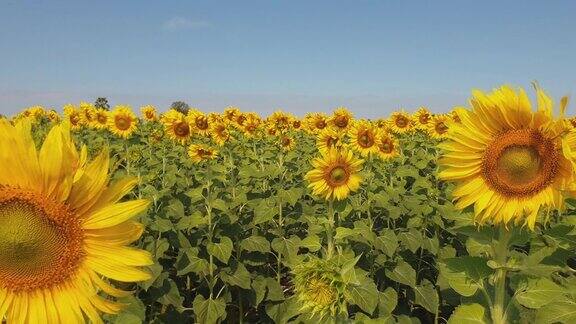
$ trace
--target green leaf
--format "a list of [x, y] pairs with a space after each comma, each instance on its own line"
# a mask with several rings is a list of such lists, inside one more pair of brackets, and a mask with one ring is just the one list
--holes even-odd
[[175, 282], [170, 279], [165, 279], [164, 284], [165, 286], [167, 282], [168, 283], [169, 291], [157, 300], [163, 305], [167, 305], [165, 306], [171, 305], [176, 307], [177, 308], [182, 307], [182, 303], [184, 302], [184, 297], [181, 296], [177, 286]]
[[233, 248], [233, 244], [231, 239], [227, 237], [222, 237], [220, 243], [208, 243], [207, 248], [208, 253], [224, 263], [227, 264], [231, 254]]
[[179, 276], [185, 275], [191, 272], [198, 274], [207, 273], [209, 265], [208, 261], [207, 261], [197, 256], [198, 252], [196, 247], [185, 251], [176, 266], [178, 271], [177, 274]]
[[398, 247], [398, 239], [396, 235], [392, 229], [384, 229], [381, 233], [376, 239], [375, 243], [375, 247], [383, 252], [390, 257], [392, 257], [396, 251]]
[[196, 318], [196, 322], [201, 323], [210, 324], [214, 324], [218, 323], [226, 318], [226, 304], [225, 300], [221, 298], [215, 299], [205, 299], [202, 295], [198, 295], [193, 302], [193, 310]]
[[447, 324], [484, 324], [489, 322], [485, 319], [486, 314], [486, 310], [482, 305], [474, 303], [475, 304], [466, 304], [458, 306], [450, 318]]
[[421, 233], [419, 232], [415, 229], [410, 229], [410, 231], [408, 232], [404, 232], [399, 234], [399, 238], [402, 243], [408, 247], [408, 249], [414, 253], [420, 248], [423, 240]]
[[282, 288], [282, 287], [275, 279], [271, 278], [266, 278], [265, 280], [266, 286], [268, 290], [268, 293], [266, 297], [266, 300], [273, 301], [281, 301], [285, 300], [284, 294]]
[[543, 324], [562, 323], [576, 323], [576, 302], [572, 301], [573, 300], [564, 299], [544, 306], [537, 311], [535, 323]]
[[245, 239], [240, 243], [240, 247], [244, 250], [252, 252], [259, 252], [266, 253], [270, 252], [270, 244], [268, 240], [264, 237], [260, 236], [252, 236]]
[[379, 293], [377, 288], [375, 284], [371, 278], [366, 277], [362, 277], [358, 285], [352, 285], [348, 290], [347, 295], [349, 302], [356, 305], [369, 314], [373, 314], [378, 304], [378, 297]]
[[342, 240], [349, 237], [353, 236], [358, 235], [358, 232], [354, 229], [347, 228], [343, 227], [339, 227], [337, 228], [336, 229], [336, 233], [334, 237], [335, 240]]
[[407, 285], [411, 287], [416, 287], [416, 272], [411, 265], [402, 260], [398, 264], [392, 271], [386, 269], [386, 274], [388, 278], [397, 282]]
[[257, 306], [263, 301], [266, 294], [266, 282], [265, 278], [261, 276], [257, 276], [252, 282], [252, 287], [255, 294], [255, 300], [256, 298], [255, 306]]
[[391, 314], [397, 306], [398, 302], [398, 295], [396, 291], [392, 287], [388, 287], [384, 292], [379, 292], [378, 305], [378, 309], [380, 316], [385, 315]]
[[422, 285], [417, 286], [414, 288], [415, 294], [415, 303], [422, 306], [431, 313], [435, 314], [438, 312], [439, 302], [439, 297], [437, 292], [435, 288], [428, 280], [424, 280]]
[[251, 287], [251, 278], [250, 274], [242, 263], [238, 263], [236, 271], [233, 273], [231, 273], [230, 269], [221, 273], [220, 276], [223, 281], [233, 286], [237, 286], [244, 289], [249, 290]]
[[194, 188], [186, 192], [186, 196], [187, 196], [191, 199], [190, 203], [193, 204], [199, 201], [204, 200], [203, 191], [204, 187], [200, 186], [195, 188]]
[[316, 235], [310, 235], [306, 237], [306, 238], [301, 241], [301, 247], [307, 248], [310, 252], [315, 252], [321, 249], [321, 245], [320, 238]]
[[273, 323], [282, 324], [287, 323], [290, 319], [300, 314], [300, 310], [301, 306], [295, 297], [293, 297], [286, 300], [280, 304], [273, 304], [271, 303], [266, 305], [266, 314], [275, 322]]
[[253, 221], [254, 225], [256, 225], [270, 221], [271, 221], [278, 212], [278, 208], [274, 199], [262, 199], [255, 209]]
[[282, 202], [286, 203], [291, 206], [294, 206], [299, 200], [302, 196], [304, 192], [303, 188], [295, 187], [294, 187], [287, 190], [283, 189], [279, 189], [278, 192], [278, 196], [281, 200]]
[[177, 225], [177, 228], [181, 230], [186, 230], [196, 228], [208, 224], [208, 219], [199, 211], [195, 211], [192, 215], [181, 218]]
[[444, 263], [440, 263], [440, 274], [447, 280], [450, 287], [456, 291], [460, 295], [469, 297], [475, 294], [477, 290], [482, 286], [482, 281], [490, 275], [493, 271], [486, 263], [486, 259], [480, 257], [464, 256], [461, 257], [446, 259]]
[[516, 298], [521, 305], [528, 308], [537, 309], [542, 307], [563, 297], [566, 292], [564, 288], [555, 283], [549, 279], [545, 278], [540, 278], [536, 279], [528, 279], [527, 285], [524, 289], [517, 293]]

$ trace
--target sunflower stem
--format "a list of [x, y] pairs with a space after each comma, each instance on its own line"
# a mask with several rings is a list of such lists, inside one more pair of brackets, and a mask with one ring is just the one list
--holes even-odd
[[333, 228], [335, 223], [334, 218], [335, 220], [335, 215], [333, 205], [333, 199], [329, 199], [328, 202], [328, 223], [326, 224], [327, 244], [328, 244], [327, 249], [327, 259], [329, 259], [333, 256], [334, 252], [334, 239]]
[[[211, 244], [213, 239], [212, 218], [212, 208], [210, 202], [210, 187], [211, 183], [209, 179], [205, 187], [207, 191], [205, 198], [205, 202], [207, 214], [208, 228], [208, 244]], [[210, 299], [213, 295], [213, 288], [214, 266], [214, 261], [211, 253], [209, 256], [209, 275], [210, 279], [209, 283], [210, 293]]]
[[501, 224], [499, 231], [499, 241], [494, 247], [494, 253], [493, 257], [500, 267], [497, 271], [495, 276], [494, 291], [494, 301], [491, 310], [491, 316], [494, 324], [503, 324], [507, 323], [507, 315], [505, 310], [506, 294], [506, 282], [507, 272], [505, 267], [504, 267], [507, 261], [509, 244], [511, 233]]

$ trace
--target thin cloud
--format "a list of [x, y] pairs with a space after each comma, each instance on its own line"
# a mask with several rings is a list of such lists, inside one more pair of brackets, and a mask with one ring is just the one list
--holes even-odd
[[193, 29], [198, 29], [207, 28], [212, 26], [212, 24], [204, 20], [200, 20], [190, 19], [182, 17], [173, 17], [163, 23], [162, 28], [168, 31], [173, 31]]

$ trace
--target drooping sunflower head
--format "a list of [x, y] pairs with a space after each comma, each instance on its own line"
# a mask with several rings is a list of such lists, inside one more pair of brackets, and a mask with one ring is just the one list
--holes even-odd
[[330, 119], [329, 121], [331, 126], [337, 130], [344, 131], [348, 129], [351, 124], [353, 120], [353, 116], [352, 114], [347, 108], [343, 107], [339, 107], [334, 111], [333, 115]]
[[101, 108], [96, 110], [94, 118], [92, 124], [93, 127], [99, 129], [104, 129], [108, 127], [108, 122], [110, 113], [106, 110]]
[[226, 123], [223, 121], [219, 122], [211, 123], [211, 129], [210, 131], [211, 137], [217, 145], [222, 146], [231, 139], [231, 136]]
[[343, 149], [331, 149], [312, 161], [313, 169], [306, 174], [305, 178], [309, 183], [308, 187], [312, 188], [313, 194], [317, 195], [328, 200], [330, 199], [343, 200], [352, 192], [357, 190], [360, 186], [361, 180], [359, 173], [362, 167], [364, 161], [356, 157], [351, 151]]
[[79, 109], [75, 106], [70, 104], [66, 104], [63, 108], [65, 118], [70, 124], [71, 125], [71, 129], [76, 130], [81, 128], [82, 126], [82, 120], [81, 115]]
[[141, 113], [142, 117], [145, 121], [152, 122], [158, 120], [158, 116], [156, 107], [152, 105], [145, 105], [140, 108]]
[[197, 144], [190, 145], [188, 150], [188, 154], [193, 163], [200, 163], [209, 160], [216, 159], [218, 151], [205, 145]]
[[[535, 113], [524, 90], [504, 86], [487, 94], [476, 90], [471, 100], [472, 110], [459, 109], [458, 114], [462, 123], [450, 122], [447, 134], [448, 140], [438, 145], [445, 151], [439, 162], [443, 169], [439, 174], [440, 178], [456, 182], [457, 186], [453, 193], [457, 207], [463, 208], [474, 204], [475, 220], [479, 223], [504, 224], [512, 222], [534, 228], [540, 207], [555, 209], [562, 207], [562, 192], [566, 186], [574, 181], [574, 157], [569, 154], [572, 145], [567, 136], [566, 125], [562, 118], [553, 118], [553, 102], [541, 89], [537, 88], [538, 108]], [[562, 100], [562, 112], [567, 101]]]
[[53, 126], [38, 151], [32, 138], [30, 123], [18, 123], [14, 126], [5, 121], [0, 121], [0, 150], [6, 154], [0, 154], [0, 163], [11, 167], [0, 171], [0, 292], [0, 319], [6, 319], [8, 323], [83, 323], [87, 320], [94, 323], [103, 323], [98, 312], [117, 313], [123, 308], [110, 297], [126, 296], [131, 294], [113, 287], [105, 278], [117, 281], [132, 282], [147, 280], [151, 276], [140, 267], [152, 264], [151, 256], [147, 252], [126, 246], [138, 239], [143, 231], [143, 225], [132, 221], [133, 217], [146, 210], [149, 201], [143, 200], [119, 202], [138, 182], [133, 179], [125, 179], [108, 187], [109, 158], [106, 149], [91, 162], [87, 163], [85, 150], [79, 153], [71, 139], [68, 123]]
[[398, 140], [390, 134], [386, 132], [379, 132], [376, 142], [378, 156], [383, 160], [387, 160], [395, 157], [400, 154], [400, 148]]
[[412, 118], [415, 124], [417, 129], [423, 130], [427, 130], [429, 122], [430, 122], [432, 118], [432, 114], [424, 107], [420, 107], [414, 114]]
[[187, 142], [191, 136], [192, 132], [192, 128], [188, 120], [185, 115], [178, 111], [171, 109], [162, 116], [161, 121], [164, 127], [165, 133], [169, 138], [183, 144]]
[[130, 107], [125, 105], [118, 105], [110, 113], [108, 120], [108, 129], [114, 134], [120, 137], [124, 138], [128, 138], [136, 131], [138, 119]]
[[448, 115], [435, 115], [431, 120], [427, 128], [427, 132], [432, 138], [437, 139], [444, 139], [447, 135], [448, 130], [448, 126], [452, 121]]
[[349, 147], [358, 152], [365, 157], [371, 154], [376, 153], [378, 149], [376, 141], [378, 134], [379, 130], [373, 125], [369, 122], [365, 121], [358, 121], [360, 122], [355, 122], [348, 132], [348, 135], [350, 139]]
[[289, 151], [295, 148], [296, 143], [293, 137], [292, 137], [288, 135], [282, 135], [279, 140], [280, 147], [285, 151]]
[[403, 134], [408, 132], [413, 129], [413, 123], [411, 118], [409, 114], [403, 111], [397, 111], [392, 113], [388, 122], [388, 126], [391, 131], [397, 134]]
[[208, 136], [210, 132], [210, 124], [208, 116], [204, 113], [195, 109], [191, 109], [188, 114], [188, 120], [192, 128], [193, 132], [198, 134], [202, 136]]
[[317, 315], [320, 319], [327, 317], [335, 317], [339, 315], [347, 315], [347, 310], [345, 296], [346, 284], [340, 273], [341, 269], [335, 259], [327, 260], [315, 258], [297, 265], [293, 271], [294, 276], [293, 280], [295, 295], [301, 307], [301, 311], [308, 314], [312, 317]]

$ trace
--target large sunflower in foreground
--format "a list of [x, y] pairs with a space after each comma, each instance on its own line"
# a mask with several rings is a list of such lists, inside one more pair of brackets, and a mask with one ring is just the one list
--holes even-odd
[[127, 138], [131, 136], [137, 128], [137, 124], [138, 120], [136, 116], [129, 106], [118, 105], [109, 115], [108, 124], [109, 130], [114, 134], [120, 137]]
[[[472, 110], [460, 109], [456, 111], [462, 123], [450, 122], [447, 136], [448, 140], [439, 145], [445, 151], [440, 161], [442, 169], [439, 175], [441, 179], [452, 180], [458, 184], [453, 193], [458, 209], [474, 204], [475, 220], [479, 223], [506, 224], [512, 221], [517, 224], [524, 224], [533, 229], [541, 206], [553, 209], [561, 208], [563, 199], [561, 193], [574, 179], [573, 165], [569, 154], [570, 146], [566, 138], [567, 126], [562, 116], [556, 120], [552, 113], [553, 105], [551, 99], [541, 90], [537, 88], [538, 108], [536, 112], [532, 111], [530, 102], [524, 91], [504, 86], [488, 94], [475, 91], [471, 100]], [[563, 100], [561, 107], [562, 114], [567, 101]]]
[[362, 167], [364, 161], [355, 157], [352, 151], [334, 149], [330, 149], [320, 157], [313, 160], [312, 164], [314, 168], [306, 174], [305, 178], [309, 183], [308, 187], [312, 188], [314, 194], [327, 199], [343, 200], [352, 192], [357, 190], [360, 186], [361, 178], [358, 174]]
[[152, 264], [151, 256], [147, 252], [126, 246], [139, 238], [143, 231], [143, 226], [131, 219], [148, 208], [148, 200], [118, 201], [138, 183], [133, 179], [124, 179], [108, 187], [109, 158], [106, 149], [90, 163], [85, 162], [85, 155], [77, 152], [71, 140], [68, 124], [53, 126], [40, 149], [36, 149], [32, 136], [29, 122], [18, 123], [14, 126], [0, 119], [0, 163], [11, 167], [0, 169], [0, 321], [5, 320], [10, 323], [102, 323], [99, 313], [118, 313], [122, 307], [111, 298], [122, 297], [131, 294], [113, 287], [107, 279], [125, 282], [135, 282], [149, 279], [150, 275], [140, 267]]

